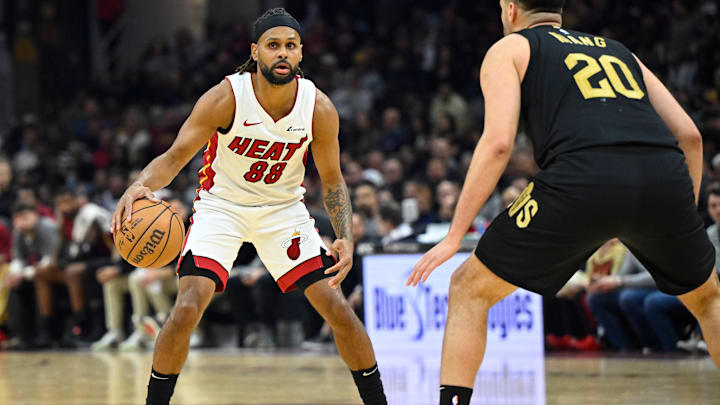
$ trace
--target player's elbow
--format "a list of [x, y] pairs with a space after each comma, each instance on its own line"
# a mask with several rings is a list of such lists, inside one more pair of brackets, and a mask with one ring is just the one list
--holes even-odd
[[679, 142], [684, 145], [694, 147], [702, 147], [703, 140], [700, 131], [694, 126], [687, 128], [677, 132], [676, 136]]
[[512, 152], [514, 144], [509, 140], [502, 139], [498, 139], [491, 142], [488, 149], [492, 155], [497, 158], [503, 158], [508, 157]]

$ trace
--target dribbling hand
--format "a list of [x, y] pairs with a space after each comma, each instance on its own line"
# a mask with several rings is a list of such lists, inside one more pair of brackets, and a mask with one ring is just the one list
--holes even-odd
[[[110, 230], [113, 234], [121, 229], [123, 222], [129, 222], [132, 218], [132, 206], [133, 202], [139, 199], [145, 198], [157, 204], [161, 200], [157, 198], [149, 188], [138, 184], [133, 184], [124, 193], [119, 200], [112, 218], [111, 228]], [[123, 214], [126, 214], [126, 218], [123, 221]]]
[[432, 272], [440, 265], [446, 261], [456, 253], [459, 248], [459, 242], [455, 243], [446, 238], [439, 243], [430, 250], [424, 254], [420, 260], [415, 266], [407, 281], [406, 286], [411, 286], [415, 287], [420, 282], [424, 283]]
[[331, 250], [326, 253], [331, 257], [333, 252], [337, 253], [338, 257], [338, 262], [334, 265], [324, 271], [324, 274], [330, 274], [336, 272], [338, 273], [328, 281], [328, 285], [333, 289], [337, 289], [345, 278], [352, 267], [353, 261], [353, 245], [352, 241], [345, 239], [336, 239], [331, 246]]

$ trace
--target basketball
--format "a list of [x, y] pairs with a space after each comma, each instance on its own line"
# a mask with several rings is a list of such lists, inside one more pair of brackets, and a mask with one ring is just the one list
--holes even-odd
[[134, 202], [132, 208], [131, 222], [122, 226], [121, 230], [114, 235], [114, 242], [117, 249], [123, 258], [133, 266], [141, 268], [157, 268], [165, 266], [179, 255], [185, 232], [184, 225], [180, 217], [166, 201], [155, 203], [147, 199], [141, 199]]

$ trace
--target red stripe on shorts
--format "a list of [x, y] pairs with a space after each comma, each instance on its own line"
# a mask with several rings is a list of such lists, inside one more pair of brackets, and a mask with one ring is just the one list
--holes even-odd
[[[229, 273], [223, 266], [213, 259], [205, 257], [193, 255], [195, 267], [203, 269], [208, 270], [216, 274], [220, 280], [220, 282], [216, 287], [215, 292], [221, 292], [225, 290]], [[184, 256], [182, 256], [178, 261], [176, 273], [179, 272], [180, 267]]]
[[277, 280], [277, 283], [281, 290], [285, 293], [289, 292], [297, 288], [295, 284], [299, 279], [308, 274], [323, 267], [322, 259], [319, 255], [305, 261], [288, 272]]

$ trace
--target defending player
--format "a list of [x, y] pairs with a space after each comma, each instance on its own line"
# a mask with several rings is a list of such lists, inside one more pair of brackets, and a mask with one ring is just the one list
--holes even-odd
[[488, 309], [518, 287], [553, 296], [584, 261], [605, 241], [617, 236], [651, 272], [660, 290], [678, 296], [700, 322], [713, 360], [720, 367], [720, 288], [714, 268], [714, 252], [696, 208], [702, 169], [702, 141], [698, 129], [665, 87], [630, 51], [616, 41], [560, 28], [563, 0], [500, 0], [505, 36], [488, 51], [479, 76], [486, 104], [485, 129], [476, 148], [448, 236], [418, 262], [407, 282], [415, 285], [456, 252], [474, 217], [495, 187], [508, 162], [521, 116], [532, 140], [537, 163], [541, 170], [520, 197], [493, 221], [471, 257], [452, 275], [448, 318], [443, 346], [440, 405], [468, 404], [485, 348]]
[[[339, 353], [350, 369], [365, 404], [386, 404], [379, 371], [367, 333], [338, 288], [353, 264], [352, 215], [348, 191], [340, 170], [338, 137], [339, 119], [333, 103], [308, 80], [295, 76], [303, 54], [298, 22], [283, 9], [270, 9], [255, 22], [251, 59], [200, 98], [170, 148], [151, 162], [121, 198], [113, 217], [113, 231], [118, 231], [123, 219], [129, 221], [132, 201], [145, 197], [155, 200], [152, 191], [167, 186], [202, 146], [207, 144], [194, 212], [178, 268], [179, 290], [176, 303], [156, 342], [146, 405], [167, 405], [188, 352], [190, 334], [198, 323], [214, 292], [223, 290], [240, 245], [246, 241], [254, 244], [260, 257], [283, 291], [300, 288], [315, 308], [332, 327]], [[340, 257], [336, 264], [320, 238], [302, 201], [307, 148], [311, 145], [315, 162], [322, 181], [324, 202], [337, 237], [331, 247]], [[321, 281], [333, 272], [338, 273], [327, 282]]]

